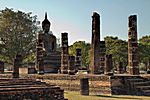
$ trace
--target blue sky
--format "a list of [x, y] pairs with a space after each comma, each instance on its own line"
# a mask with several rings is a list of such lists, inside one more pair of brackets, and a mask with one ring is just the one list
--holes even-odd
[[32, 12], [33, 14], [38, 16], [38, 21], [42, 21], [44, 17], [44, 13], [46, 12], [48, 13], [48, 17], [51, 23], [51, 30], [56, 37], [60, 39], [60, 33], [63, 32], [68, 32], [69, 34], [69, 44], [71, 44], [76, 41], [81, 40], [83, 40], [87, 42], [91, 42], [91, 22], [92, 18], [91, 17], [93, 12], [95, 11], [99, 13], [100, 15], [101, 31], [100, 35], [100, 39], [103, 40], [105, 36], [118, 36], [120, 39], [127, 40], [128, 26], [128, 16], [134, 14], [138, 15], [138, 38], [140, 38], [145, 35], [150, 35], [150, 0], [0, 0], [0, 10], [4, 9], [5, 7], [12, 8], [16, 10], [20, 10], [26, 12]]

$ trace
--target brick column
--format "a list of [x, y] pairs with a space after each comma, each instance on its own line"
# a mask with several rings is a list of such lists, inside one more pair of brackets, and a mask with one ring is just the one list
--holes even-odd
[[105, 45], [105, 41], [100, 41], [100, 64], [99, 71], [98, 72], [102, 74], [104, 73], [105, 61], [106, 49]]
[[121, 62], [119, 62], [117, 68], [117, 73], [119, 74], [123, 74], [125, 72], [123, 67], [123, 63]]
[[100, 65], [100, 60], [99, 62], [100, 58], [99, 52], [100, 48], [100, 15], [98, 13], [94, 12], [92, 18], [92, 37], [91, 41], [92, 39], [91, 43], [90, 56], [90, 72], [93, 74], [99, 74], [99, 71], [98, 73]]
[[150, 59], [149, 59], [146, 70], [147, 70], [147, 73], [150, 74]]
[[68, 33], [61, 33], [62, 49], [61, 50], [61, 73], [66, 74], [68, 73], [68, 59], [69, 61], [68, 52]]
[[112, 55], [110, 54], [111, 55], [106, 55], [105, 58], [105, 67], [104, 74], [108, 74], [112, 73], [113, 66], [112, 63]]
[[76, 67], [76, 71], [79, 71], [77, 70], [81, 69], [82, 65], [82, 59], [81, 54], [81, 50], [82, 49], [78, 48], [76, 50], [76, 57], [75, 61], [76, 65], [75, 63]]
[[4, 62], [0, 61], [0, 73], [4, 73]]
[[68, 68], [69, 66], [68, 74], [73, 75], [75, 74], [75, 56], [69, 56], [69, 61]]
[[14, 59], [13, 70], [13, 78], [19, 78], [19, 67], [21, 67], [22, 57], [21, 55], [16, 55], [16, 58]]
[[45, 53], [44, 48], [43, 38], [44, 34], [40, 33], [38, 36], [37, 46], [36, 47], [37, 51], [36, 52], [36, 56], [37, 60], [36, 61], [36, 65], [38, 69], [38, 74], [44, 74], [44, 60], [43, 62], [44, 56], [44, 51]]
[[81, 79], [80, 80], [80, 94], [83, 95], [89, 95], [89, 79], [87, 78], [83, 78]]
[[135, 75], [139, 74], [138, 59], [138, 50], [137, 35], [137, 16], [135, 15], [131, 15], [130, 17], [129, 15], [128, 21], [129, 19], [128, 28], [129, 26], [128, 31], [128, 62], [129, 74]]

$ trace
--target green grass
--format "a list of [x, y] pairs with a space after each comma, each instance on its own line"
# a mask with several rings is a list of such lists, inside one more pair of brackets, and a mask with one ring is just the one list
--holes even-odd
[[65, 98], [67, 98], [69, 100], [150, 100], [150, 97], [146, 96], [130, 96], [124, 95], [126, 96], [122, 95], [112, 95], [114, 96], [106, 95], [97, 95], [83, 96], [79, 94], [81, 93], [75, 92], [71, 92], [65, 91]]

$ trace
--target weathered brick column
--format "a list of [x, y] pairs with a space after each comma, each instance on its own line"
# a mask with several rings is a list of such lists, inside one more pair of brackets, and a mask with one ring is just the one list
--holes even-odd
[[93, 74], [99, 74], [100, 72], [99, 73], [100, 68], [99, 70], [100, 66], [99, 68], [100, 64], [100, 58], [99, 54], [100, 46], [100, 17], [98, 13], [94, 12], [92, 18], [92, 37], [91, 41], [92, 39], [91, 43], [90, 56], [90, 72]]
[[68, 73], [68, 59], [69, 61], [68, 52], [68, 33], [61, 33], [61, 42], [62, 40], [61, 44], [62, 42], [61, 56], [61, 73], [66, 74]]
[[123, 74], [125, 72], [123, 67], [123, 63], [121, 62], [119, 62], [117, 68], [117, 73], [119, 74]]
[[16, 55], [16, 58], [14, 59], [13, 70], [13, 78], [19, 78], [19, 67], [21, 67], [22, 57], [21, 55]]
[[87, 78], [81, 78], [80, 81], [80, 94], [83, 95], [89, 95], [89, 79]]
[[4, 62], [2, 61], [0, 61], [0, 73], [4, 73]]
[[75, 56], [69, 56], [69, 61], [68, 68], [69, 66], [68, 70], [68, 74], [73, 75], [75, 74]]
[[100, 65], [99, 72], [103, 74], [104, 73], [105, 61], [106, 50], [105, 41], [100, 41]]
[[129, 19], [128, 28], [129, 26], [128, 31], [128, 64], [129, 74], [135, 75], [139, 74], [138, 59], [138, 50], [137, 35], [137, 16], [135, 15], [131, 15], [130, 17], [129, 15], [128, 21]]
[[36, 65], [38, 69], [38, 74], [44, 74], [44, 63], [43, 59], [44, 55], [44, 49], [43, 51], [44, 47], [43, 40], [43, 35], [45, 35], [41, 33], [38, 35], [38, 39], [36, 48], [37, 52], [36, 50], [36, 56], [37, 60], [36, 61]]
[[150, 59], [149, 59], [146, 70], [147, 70], [147, 73], [150, 74]]
[[82, 65], [82, 59], [81, 54], [81, 50], [82, 49], [78, 48], [76, 50], [76, 57], [75, 61], [76, 65], [75, 63], [76, 67], [76, 71], [79, 71], [77, 70], [81, 69]]
[[112, 63], [112, 55], [110, 54], [108, 55], [106, 55], [105, 58], [105, 67], [104, 74], [108, 74], [112, 73], [113, 66]]

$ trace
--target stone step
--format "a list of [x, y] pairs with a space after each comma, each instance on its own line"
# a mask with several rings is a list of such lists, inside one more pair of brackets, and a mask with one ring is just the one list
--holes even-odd
[[146, 86], [138, 86], [135, 88], [142, 90], [150, 90], [150, 85]]
[[127, 79], [128, 81], [133, 82], [144, 82], [146, 80], [139, 78], [134, 78], [132, 79]]
[[137, 86], [145, 86], [150, 85], [150, 81], [146, 81], [144, 82], [135, 82], [134, 85]]
[[18, 85], [29, 84], [29, 85], [32, 84], [46, 84], [46, 83], [38, 81], [32, 82], [33, 81], [29, 82], [24, 81], [26, 82], [0, 82], [0, 86], [11, 85], [16, 85], [14, 84]]
[[43, 87], [43, 85], [36, 85], [30, 84], [32, 85], [10, 85], [4, 86], [0, 86], [0, 88], [16, 88], [29, 87]]
[[60, 89], [60, 87], [56, 87], [54, 86], [50, 87], [44, 86], [42, 87], [36, 86], [32, 87], [19, 87], [5, 88], [0, 88], [0, 94], [1, 92], [12, 91], [21, 91], [34, 90], [44, 90], [44, 91], [49, 89], [54, 90], [56, 91]]
[[150, 96], [150, 90], [143, 90], [145, 96]]

